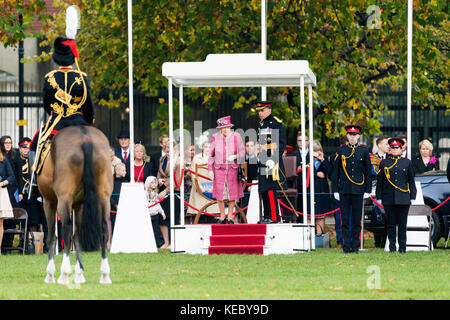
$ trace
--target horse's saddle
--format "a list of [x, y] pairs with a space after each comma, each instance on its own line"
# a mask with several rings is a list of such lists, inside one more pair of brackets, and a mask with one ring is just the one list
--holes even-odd
[[44, 163], [51, 149], [51, 139], [49, 139], [44, 142], [39, 150], [39, 154], [37, 155], [36, 164], [36, 169], [35, 171], [36, 175], [39, 175], [42, 169]]

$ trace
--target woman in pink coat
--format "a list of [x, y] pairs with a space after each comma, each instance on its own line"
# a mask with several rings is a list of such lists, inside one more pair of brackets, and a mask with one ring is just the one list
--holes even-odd
[[[241, 183], [238, 180], [238, 169], [241, 163], [243, 163], [245, 155], [245, 148], [240, 134], [231, 131], [232, 124], [230, 115], [217, 120], [217, 129], [220, 130], [211, 137], [210, 146], [210, 155], [208, 161], [208, 168], [210, 176], [213, 181], [213, 196], [218, 202], [220, 214], [220, 223], [225, 224], [227, 223], [232, 224], [231, 216], [234, 210], [235, 202], [243, 197], [243, 191]], [[228, 205], [228, 221], [225, 217], [225, 209], [224, 200], [229, 200]]]

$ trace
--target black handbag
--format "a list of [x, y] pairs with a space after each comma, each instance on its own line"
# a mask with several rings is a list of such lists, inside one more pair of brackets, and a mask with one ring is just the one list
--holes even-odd
[[241, 182], [246, 182], [247, 180], [247, 178], [246, 178], [244, 169], [241, 167], [243, 166], [239, 166], [238, 169], [238, 180]]

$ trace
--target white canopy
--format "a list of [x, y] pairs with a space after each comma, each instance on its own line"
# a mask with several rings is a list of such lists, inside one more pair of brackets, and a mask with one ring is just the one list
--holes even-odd
[[262, 54], [209, 54], [204, 62], [165, 62], [162, 66], [162, 75], [167, 78], [172, 78], [172, 81], [175, 86], [194, 87], [259, 87], [263, 86], [276, 87], [296, 87], [300, 86], [300, 77], [303, 76], [305, 85], [316, 86], [316, 77], [309, 67], [308, 61], [302, 60], [282, 61], [270, 60], [266, 60]]
[[[306, 192], [306, 166], [305, 133], [306, 129], [304, 87], [308, 86], [309, 124], [309, 140], [313, 141], [313, 102], [312, 87], [316, 85], [316, 77], [309, 67], [308, 61], [301, 60], [285, 61], [267, 61], [263, 54], [209, 54], [204, 62], [165, 62], [162, 66], [162, 75], [168, 79], [169, 117], [169, 138], [172, 142], [174, 138], [173, 125], [174, 120], [173, 113], [173, 84], [179, 88], [179, 116], [180, 132], [183, 132], [184, 123], [183, 92], [184, 87], [300, 87], [300, 100], [302, 143], [302, 161], [303, 201], [304, 215], [308, 214]], [[174, 206], [175, 197], [174, 188], [174, 179], [170, 179], [170, 215], [172, 240], [174, 237], [175, 217]], [[311, 248], [315, 249], [314, 222], [314, 194], [311, 194], [311, 225]], [[181, 217], [180, 221], [182, 226], [184, 225], [184, 183], [180, 187], [180, 207]], [[173, 144], [170, 144], [170, 159], [174, 156]], [[180, 152], [180, 163], [184, 163], [184, 152]], [[181, 133], [179, 146], [184, 146], [184, 139]], [[170, 161], [170, 172], [174, 172], [174, 163]], [[174, 241], [170, 241], [172, 252], [176, 251], [174, 245]], [[312, 190], [314, 190], [314, 178], [310, 184]], [[313, 154], [309, 152], [311, 164], [313, 161]], [[311, 176], [313, 176], [313, 168], [311, 168]], [[306, 218], [303, 224], [307, 226]], [[304, 238], [305, 244], [308, 239]]]

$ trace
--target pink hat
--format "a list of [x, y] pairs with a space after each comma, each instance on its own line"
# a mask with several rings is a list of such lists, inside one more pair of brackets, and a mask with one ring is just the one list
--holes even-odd
[[231, 116], [224, 116], [226, 117], [219, 118], [217, 121], [217, 126], [216, 128], [218, 129], [226, 127], [231, 127], [234, 125], [231, 122]]

